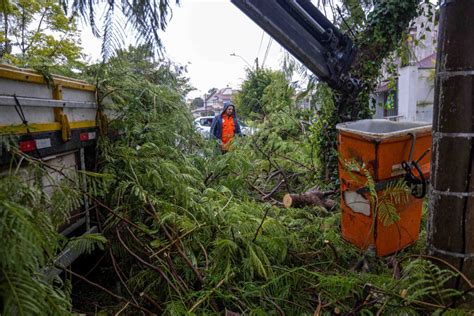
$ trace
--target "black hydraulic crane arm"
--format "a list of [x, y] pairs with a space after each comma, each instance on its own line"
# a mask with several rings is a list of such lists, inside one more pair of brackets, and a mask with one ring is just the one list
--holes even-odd
[[321, 80], [328, 83], [333, 88], [348, 93], [354, 93], [358, 90], [359, 82], [348, 75], [348, 71], [354, 59], [356, 49], [350, 38], [342, 33], [308, 0], [231, 0], [235, 5], [292, 54]]

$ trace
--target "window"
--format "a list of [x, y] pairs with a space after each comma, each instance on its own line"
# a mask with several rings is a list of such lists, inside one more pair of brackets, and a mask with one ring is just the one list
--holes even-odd
[[384, 106], [383, 105], [384, 113], [383, 117], [396, 116], [398, 115], [398, 98], [397, 91], [395, 90], [391, 90], [384, 92], [383, 96], [384, 98], [383, 102]]
[[209, 126], [209, 128], [212, 124], [213, 118], [203, 118], [200, 120], [201, 126]]

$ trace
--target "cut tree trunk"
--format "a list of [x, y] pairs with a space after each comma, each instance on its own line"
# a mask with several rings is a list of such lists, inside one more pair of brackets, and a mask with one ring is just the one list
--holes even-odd
[[291, 208], [289, 207], [298, 208], [308, 206], [322, 206], [328, 210], [332, 209], [335, 205], [335, 201], [327, 198], [326, 196], [334, 192], [322, 192], [316, 189], [312, 189], [302, 194], [290, 194], [288, 193], [284, 196], [283, 201], [285, 208]]

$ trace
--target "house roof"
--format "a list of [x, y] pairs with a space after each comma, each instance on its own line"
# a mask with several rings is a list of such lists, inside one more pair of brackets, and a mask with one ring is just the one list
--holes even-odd
[[206, 102], [207, 100], [216, 99], [223, 100], [227, 100], [233, 95], [235, 90], [229, 87], [225, 87], [227, 88], [220, 89], [216, 91], [212, 94], [208, 96], [207, 95]]
[[219, 90], [216, 90], [214, 93], [207, 95], [206, 101], [212, 99], [210, 98], [215, 98], [219, 92]]
[[233, 89], [228, 87], [220, 90], [220, 94], [225, 95], [232, 95], [233, 93]]
[[430, 69], [435, 67], [436, 63], [436, 53], [432, 53], [432, 54], [417, 62], [417, 67], [419, 68]]

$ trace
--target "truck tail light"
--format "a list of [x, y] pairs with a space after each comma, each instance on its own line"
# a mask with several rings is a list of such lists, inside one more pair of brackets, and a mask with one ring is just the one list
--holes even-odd
[[84, 133], [80, 133], [80, 141], [87, 141], [91, 140], [96, 139], [96, 132], [86, 132]]
[[24, 141], [20, 141], [19, 144], [20, 150], [23, 152], [30, 152], [36, 150], [36, 144], [35, 140], [26, 140]]
[[52, 146], [50, 138], [43, 138], [41, 139], [36, 139], [20, 141], [19, 144], [20, 150], [24, 152], [28, 152], [33, 151], [37, 149], [41, 149], [48, 148]]

